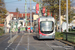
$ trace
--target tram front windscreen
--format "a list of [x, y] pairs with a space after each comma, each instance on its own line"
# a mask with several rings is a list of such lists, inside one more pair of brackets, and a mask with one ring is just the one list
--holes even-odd
[[40, 24], [40, 28], [41, 32], [46, 34], [47, 33], [52, 33], [54, 29], [54, 25], [53, 21], [41, 21]]

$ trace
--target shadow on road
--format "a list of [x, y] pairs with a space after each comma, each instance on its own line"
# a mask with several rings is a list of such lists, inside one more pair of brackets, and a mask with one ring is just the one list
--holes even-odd
[[54, 39], [38, 39], [37, 36], [33, 36], [34, 40], [43, 41], [54, 41]]

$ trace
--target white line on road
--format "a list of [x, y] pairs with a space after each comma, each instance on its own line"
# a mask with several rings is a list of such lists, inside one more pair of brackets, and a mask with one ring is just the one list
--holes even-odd
[[17, 50], [17, 49], [22, 41], [23, 37], [23, 34], [20, 40], [15, 49], [16, 50]]
[[8, 45], [5, 49], [6, 50], [12, 45], [14, 41]]
[[9, 44], [5, 49], [6, 50], [8, 49], [6, 48], [9, 48], [13, 42]]
[[0, 43], [1, 45], [1, 43], [7, 41], [5, 40], [9, 39], [9, 37], [7, 38]]
[[48, 45], [46, 41], [44, 41], [48, 47], [53, 49], [54, 50], [49, 44]]

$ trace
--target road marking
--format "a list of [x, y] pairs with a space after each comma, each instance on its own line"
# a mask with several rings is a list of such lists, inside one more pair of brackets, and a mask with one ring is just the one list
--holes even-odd
[[[15, 49], [11, 48], [9, 48], [13, 50]], [[4, 49], [7, 50], [7, 48]]]
[[0, 43], [1, 45], [1, 43], [7, 41], [5, 40], [9, 39], [9, 37], [7, 38]]
[[54, 50], [50, 45], [48, 45], [46, 41], [44, 41], [48, 47], [53, 49]]
[[9, 48], [13, 42], [9, 44], [5, 49], [6, 50], [8, 49], [6, 48]]
[[46, 43], [48, 42], [45, 42], [48, 47], [52, 47]]
[[14, 41], [8, 45], [5, 49], [6, 50], [12, 45]]
[[17, 49], [22, 41], [23, 37], [23, 34], [20, 40], [15, 49], [16, 50], [17, 50]]

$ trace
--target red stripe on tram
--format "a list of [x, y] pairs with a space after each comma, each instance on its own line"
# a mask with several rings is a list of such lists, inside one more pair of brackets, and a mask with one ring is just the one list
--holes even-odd
[[40, 34], [45, 36], [46, 34], [41, 33], [40, 28], [40, 19], [39, 17], [38, 21], [39, 33]]

